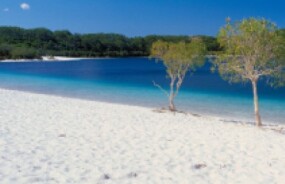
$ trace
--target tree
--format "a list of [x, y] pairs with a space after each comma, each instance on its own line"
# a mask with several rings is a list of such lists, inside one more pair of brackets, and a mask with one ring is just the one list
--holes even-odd
[[23, 33], [24, 29], [16, 27], [9, 27], [3, 26], [5, 27], [0, 27], [0, 42], [8, 44], [15, 44], [19, 42], [22, 42], [23, 38]]
[[[170, 92], [165, 91], [169, 99], [169, 111], [176, 111], [176, 108], [174, 104], [174, 99], [177, 95], [186, 75], [188, 71], [195, 71], [196, 68], [204, 65], [205, 61], [204, 56], [205, 50], [205, 46], [200, 39], [194, 39], [189, 43], [181, 42], [177, 43], [173, 43], [161, 41], [158, 41], [153, 44], [151, 50], [151, 56], [157, 59], [162, 61], [166, 68], [166, 72], [170, 79]], [[155, 83], [153, 84], [161, 89], [163, 89]]]
[[[48, 29], [44, 28], [25, 29], [17, 27], [10, 27], [0, 26], [0, 45], [9, 45], [9, 54], [7, 54], [7, 49], [1, 47], [1, 59], [6, 59], [11, 57], [11, 53], [12, 51], [17, 53], [19, 51], [13, 51], [14, 49], [18, 50], [18, 48], [26, 48], [22, 51], [28, 51], [33, 49], [37, 52], [36, 56], [49, 55], [74, 56], [88, 57], [109, 56], [117, 57], [134, 56], [149, 56], [152, 44], [159, 40], [175, 43], [181, 42], [190, 43], [192, 39], [200, 38], [205, 45], [208, 51], [215, 51], [210, 54], [220, 50], [216, 37], [202, 36], [203, 35], [191, 37], [183, 35], [178, 36], [164, 35], [165, 36], [157, 35], [151, 35], [143, 37], [135, 37], [131, 38], [120, 34], [109, 33], [107, 34], [103, 33], [89, 34], [80, 34], [72, 33], [67, 30], [52, 31]], [[20, 55], [16, 54], [15, 57]]]
[[149, 35], [145, 37], [144, 38], [146, 45], [147, 50], [145, 50], [149, 53], [151, 53], [151, 48], [153, 44], [154, 43], [158, 41], [172, 42], [174, 43], [183, 42], [181, 41], [186, 42], [190, 41], [189, 36], [169, 36], [153, 35]]
[[131, 54], [134, 55], [146, 55], [146, 43], [144, 38], [142, 37], [135, 37], [130, 39], [129, 49], [127, 50], [131, 51]]
[[60, 50], [64, 50], [66, 51], [70, 49], [70, 41], [72, 37], [72, 33], [71, 33], [67, 30], [59, 30], [61, 31], [56, 31], [53, 33], [57, 44], [56, 48]]
[[284, 51], [284, 42], [278, 33], [276, 25], [273, 23], [264, 19], [249, 18], [235, 23], [231, 23], [230, 19], [227, 19], [227, 23], [220, 31], [218, 37], [218, 41], [224, 49], [224, 51], [216, 62], [220, 75], [225, 79], [231, 82], [245, 82], [250, 81], [252, 85], [255, 118], [256, 122], [256, 126], [262, 126], [261, 117], [259, 111], [258, 90], [257, 85], [259, 80], [263, 78], [267, 78], [279, 76], [283, 73], [282, 68], [284, 67], [284, 63], [282, 59]]
[[0, 44], [0, 59], [6, 59], [11, 57], [11, 53], [12, 47], [10, 45], [6, 44]]
[[21, 47], [13, 49], [11, 53], [12, 59], [30, 59], [39, 58], [35, 49], [27, 48], [22, 48]]

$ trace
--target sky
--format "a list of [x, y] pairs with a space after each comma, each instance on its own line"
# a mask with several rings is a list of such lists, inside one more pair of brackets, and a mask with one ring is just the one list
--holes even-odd
[[281, 28], [285, 28], [285, 0], [0, 0], [0, 26], [17, 26], [25, 28], [29, 28], [44, 27], [53, 30], [69, 30], [74, 33], [96, 33], [100, 32], [109, 33], [118, 33], [133, 37], [134, 36], [143, 36], [152, 34], [171, 35], [206, 35], [215, 36], [220, 28], [225, 24], [226, 17], [230, 17], [234, 21], [249, 17], [263, 17], [276, 23]]

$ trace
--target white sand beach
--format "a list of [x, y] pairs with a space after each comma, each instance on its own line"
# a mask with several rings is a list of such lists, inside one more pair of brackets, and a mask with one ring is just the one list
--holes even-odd
[[233, 184], [238, 183], [255, 184], [283, 184], [285, 180], [285, 135], [274, 131], [257, 128], [251, 125], [229, 123], [223, 122], [214, 117], [202, 117], [179, 113], [159, 113], [147, 108], [74, 99], [0, 89], [0, 184], [29, 184], [36, 183], [51, 184], [55, 183], [62, 184], [128, 184], [166, 184], [215, 183]]
[[90, 59], [94, 59], [92, 58], [86, 58], [72, 57], [56, 56], [51, 56], [53, 57], [47, 56], [42, 56], [42, 60], [45, 61], [68, 61], [81, 60]]
[[0, 60], [0, 62], [6, 63], [15, 62], [32, 62], [30, 61], [35, 62], [42, 61], [44, 60], [36, 59], [6, 59], [4, 60]]
[[32, 62], [30, 61], [35, 62], [52, 61], [72, 61], [79, 60], [94, 59], [98, 59], [96, 58], [88, 58], [72, 57], [56, 56], [51, 57], [49, 56], [42, 56], [42, 59], [12, 59], [0, 60], [0, 62]]

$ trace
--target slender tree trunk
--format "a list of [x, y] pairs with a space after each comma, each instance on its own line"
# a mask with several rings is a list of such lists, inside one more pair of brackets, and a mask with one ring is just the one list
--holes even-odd
[[175, 92], [174, 91], [174, 84], [175, 80], [173, 79], [171, 79], [170, 87], [169, 102], [169, 110], [172, 111], [176, 111], [176, 109], [174, 103]]
[[171, 95], [170, 93], [169, 100], [169, 110], [172, 111], [176, 111], [176, 109], [174, 103], [174, 93], [172, 93]]
[[253, 80], [252, 83], [253, 92], [254, 100], [254, 110], [255, 114], [256, 126], [262, 126], [261, 118], [259, 112], [259, 104], [258, 99], [257, 84], [257, 80]]

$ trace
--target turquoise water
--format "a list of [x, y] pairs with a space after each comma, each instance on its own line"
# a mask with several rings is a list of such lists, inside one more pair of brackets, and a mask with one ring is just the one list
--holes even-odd
[[[88, 60], [65, 62], [43, 62], [15, 63], [0, 63], [0, 88], [25, 91], [84, 99], [143, 106], [154, 108], [167, 107], [167, 98], [158, 88], [154, 87], [152, 81], [161, 84], [164, 88], [168, 88], [168, 78], [167, 80], [164, 65], [145, 58], [126, 58], [122, 59], [108, 59]], [[179, 94], [176, 99], [176, 106], [180, 110], [201, 114], [208, 114], [216, 116], [221, 116], [227, 119], [253, 121], [253, 111], [251, 86], [248, 84], [239, 84], [231, 85], [224, 81], [216, 74], [209, 72], [209, 65], [207, 65], [193, 74], [188, 76]], [[264, 121], [276, 123], [285, 123], [285, 88], [273, 89], [261, 82], [259, 85], [261, 113]]]

